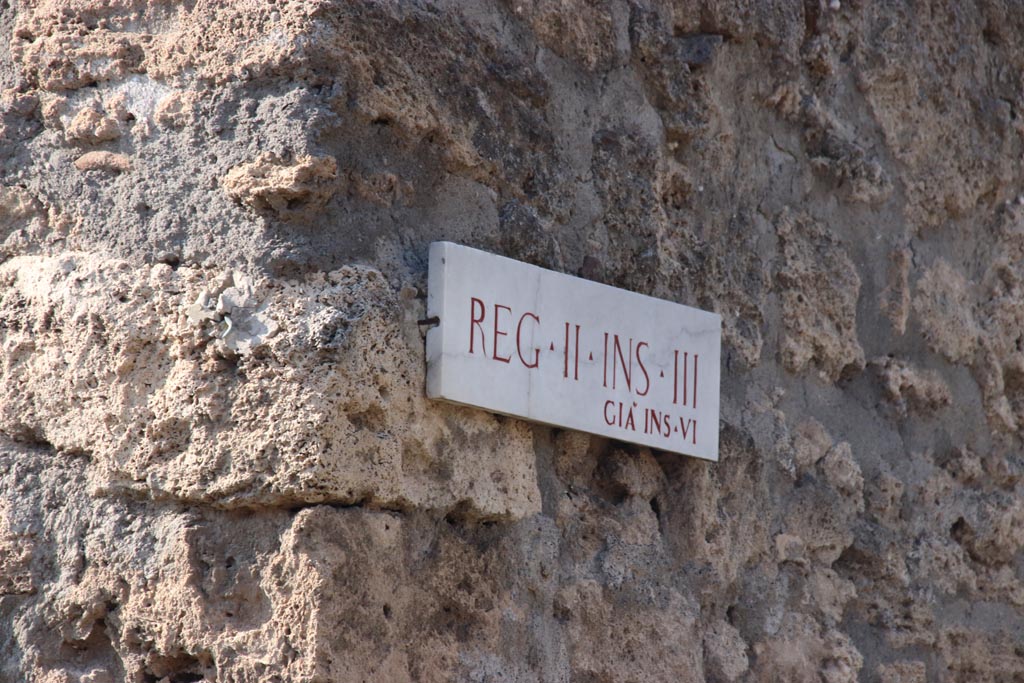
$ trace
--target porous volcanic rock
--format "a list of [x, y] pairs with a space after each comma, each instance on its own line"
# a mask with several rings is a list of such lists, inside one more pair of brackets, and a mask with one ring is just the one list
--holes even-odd
[[[991, 683], [1024, 680], [1024, 12], [1012, 3], [660, 0], [314, 1], [0, 0], [0, 681], [95, 683], [452, 681], [774, 683]], [[717, 312], [723, 317], [721, 459], [709, 463], [425, 399], [424, 318], [428, 244], [443, 238], [589, 279]]]

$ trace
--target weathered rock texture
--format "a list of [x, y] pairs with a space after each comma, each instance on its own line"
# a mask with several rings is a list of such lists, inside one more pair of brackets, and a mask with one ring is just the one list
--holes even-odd
[[[805, 2], [262, 0], [211, 2], [0, 0], [0, 680], [48, 683], [326, 681], [1001, 683], [1024, 680], [1024, 9], [1006, 2]], [[441, 237], [640, 292], [718, 311], [725, 321], [720, 463], [702, 462], [426, 401], [422, 331], [428, 243]]]

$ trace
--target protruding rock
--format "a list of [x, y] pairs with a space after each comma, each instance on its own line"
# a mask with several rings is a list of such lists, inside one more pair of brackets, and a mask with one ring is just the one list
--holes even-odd
[[799, 473], [808, 470], [826, 455], [834, 442], [822, 424], [812, 418], [808, 418], [797, 425], [793, 432], [792, 443], [794, 454], [794, 461]]
[[131, 170], [131, 163], [128, 157], [124, 155], [107, 151], [92, 151], [84, 154], [77, 158], [74, 163], [75, 167], [82, 172], [87, 171], [98, 170], [114, 172], [125, 172]]
[[885, 397], [895, 405], [899, 414], [905, 416], [910, 411], [927, 416], [952, 403], [952, 394], [946, 383], [936, 371], [917, 369], [902, 361], [887, 357], [873, 360], [870, 364], [877, 368]]
[[559, 55], [575, 62], [589, 70], [608, 70], [615, 59], [616, 37], [611, 4], [605, 0], [573, 0], [569, 2], [562, 0], [510, 0], [509, 4], [514, 8], [515, 14], [526, 19], [540, 42], [547, 48]]
[[704, 656], [706, 673], [709, 679], [729, 683], [736, 681], [748, 670], [749, 664], [747, 653], [747, 645], [737, 629], [726, 621], [718, 620], [709, 627], [704, 638]]
[[172, 92], [157, 103], [153, 117], [156, 123], [164, 128], [177, 129], [182, 128], [190, 122], [195, 115], [194, 110], [198, 97], [198, 93], [190, 92]]
[[69, 140], [90, 144], [95, 144], [117, 139], [122, 134], [117, 121], [114, 117], [109, 116], [99, 109], [87, 106], [82, 109], [75, 115], [66, 128], [66, 134]]
[[229, 195], [258, 210], [271, 211], [283, 217], [322, 207], [337, 190], [337, 161], [332, 157], [315, 157], [301, 154], [292, 162], [270, 153], [263, 153], [256, 160], [233, 167], [221, 181]]
[[863, 510], [863, 477], [859, 466], [853, 457], [850, 443], [842, 442], [833, 447], [821, 462], [820, 466], [828, 482], [844, 495], [853, 498], [857, 503], [859, 509]]
[[41, 212], [41, 205], [28, 190], [17, 186], [6, 186], [0, 185], [0, 233], [20, 222], [31, 218]]
[[946, 260], [938, 259], [922, 276], [917, 284], [914, 299], [914, 311], [931, 348], [946, 357], [950, 362], [970, 364], [978, 343], [981, 331], [974, 317], [969, 283], [962, 273], [956, 270]]
[[835, 382], [846, 371], [857, 371], [865, 366], [864, 353], [857, 338], [856, 307], [861, 283], [855, 267], [839, 242], [829, 230], [807, 216], [799, 216], [786, 212], [777, 220], [777, 230], [782, 248], [783, 261], [777, 276], [776, 286], [780, 291], [786, 335], [782, 345], [782, 359], [787, 368], [797, 373], [810, 366], [816, 367], [823, 378]]

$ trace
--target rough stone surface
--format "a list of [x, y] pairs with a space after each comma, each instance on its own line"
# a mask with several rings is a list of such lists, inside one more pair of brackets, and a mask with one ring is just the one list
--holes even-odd
[[[489, 0], [462, 2], [240, 0], [234, 2], [0, 0], [0, 680], [51, 683], [333, 681], [996, 683], [1024, 680], [1024, 12], [1000, 0], [948, 3]], [[425, 400], [422, 319], [428, 243], [448, 239], [586, 278], [720, 312], [724, 331], [720, 462], [706, 463]]]

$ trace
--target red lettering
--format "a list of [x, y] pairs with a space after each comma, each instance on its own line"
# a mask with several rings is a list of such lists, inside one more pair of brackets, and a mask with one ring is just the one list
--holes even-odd
[[697, 405], [697, 380], [698, 360], [698, 356], [699, 355], [695, 354], [694, 361], [694, 374], [693, 397], [693, 407], [696, 411]]
[[575, 348], [574, 371], [574, 379], [578, 381], [579, 369], [579, 349], [580, 329], [580, 325], [575, 325]]
[[499, 356], [498, 349], [499, 337], [503, 336], [507, 336], [507, 332], [499, 331], [499, 310], [503, 309], [507, 311], [511, 314], [511, 308], [500, 304], [495, 304], [494, 321], [494, 334], [492, 358], [501, 362], [510, 363], [511, 356], [505, 357]]
[[[565, 326], [564, 366], [563, 369], [563, 378], [569, 378], [569, 363], [570, 327], [570, 323], [566, 321]], [[574, 380], [578, 380], [579, 376], [579, 351], [580, 325], [575, 325], [575, 345], [574, 368], [573, 374]]]
[[682, 437], [685, 442], [688, 436], [691, 438], [691, 442], [696, 446], [696, 441], [697, 421], [693, 419], [685, 419], [681, 417], [679, 419]]
[[678, 401], [678, 358], [679, 354], [678, 350], [674, 350], [674, 358], [673, 381], [673, 404], [676, 404]]
[[569, 356], [569, 322], [565, 322], [565, 342], [563, 352], [564, 361], [563, 378], [568, 378]]
[[616, 389], [617, 379], [617, 360], [622, 362], [623, 366], [623, 373], [627, 389], [631, 389], [631, 379], [633, 355], [632, 338], [629, 339], [629, 350], [628, 354], [629, 362], [628, 369], [626, 366], [626, 357], [623, 353], [617, 334], [613, 336], [613, 354], [612, 358], [613, 362], [613, 389]]
[[523, 323], [526, 318], [532, 318], [535, 322], [539, 324], [540, 320], [538, 316], [530, 312], [526, 312], [521, 318], [517, 326], [516, 339], [517, 352], [521, 361], [526, 368], [537, 368], [539, 364], [539, 349], [534, 349], [535, 353], [534, 359], [532, 363], [527, 362], [522, 353], [522, 347], [521, 336]]
[[647, 347], [650, 345], [645, 342], [639, 342], [636, 347], [636, 358], [639, 366], [644, 375], [645, 383], [645, 387], [643, 391], [637, 390], [636, 392], [638, 396], [645, 396], [649, 392], [650, 386], [650, 378], [641, 358], [640, 351], [642, 347]]
[[615, 422], [614, 409], [610, 420], [607, 410], [610, 406], [614, 407], [614, 401], [610, 400], [606, 400], [604, 407], [604, 417], [607, 425], [614, 426]]
[[679, 419], [681, 430], [682, 437], [685, 441], [688, 435], [689, 426], [691, 421], [681, 417]]
[[687, 404], [687, 399], [686, 392], [688, 384], [687, 378], [688, 370], [688, 352], [684, 352], [683, 379], [683, 405], [686, 406]]
[[[485, 334], [483, 330], [482, 325], [485, 315], [485, 306], [483, 301], [474, 297], [471, 300], [471, 314], [470, 337], [470, 342], [469, 349], [470, 353], [474, 353], [474, 326], [480, 328], [481, 342], [481, 348], [486, 357], [485, 338]], [[479, 317], [477, 317], [477, 306], [479, 303]]]

